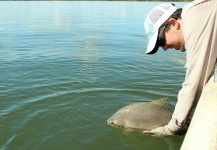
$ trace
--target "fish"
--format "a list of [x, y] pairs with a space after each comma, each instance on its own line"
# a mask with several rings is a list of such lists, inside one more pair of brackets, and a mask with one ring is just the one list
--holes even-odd
[[164, 125], [168, 124], [168, 123], [172, 117], [172, 115], [173, 111], [171, 106], [167, 97], [165, 98], [161, 98], [150, 102], [144, 101], [146, 102], [138, 102], [130, 104], [127, 105], [121, 108], [108, 119], [107, 122], [110, 125], [114, 127], [118, 127], [122, 128], [126, 130], [134, 130], [136, 131], [151, 130]]

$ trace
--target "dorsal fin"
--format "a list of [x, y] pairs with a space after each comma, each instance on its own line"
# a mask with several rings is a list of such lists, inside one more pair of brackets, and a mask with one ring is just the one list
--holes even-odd
[[172, 110], [171, 106], [169, 102], [168, 97], [164, 97], [166, 98], [161, 98], [153, 101], [150, 103], [152, 103], [165, 108], [169, 110]]

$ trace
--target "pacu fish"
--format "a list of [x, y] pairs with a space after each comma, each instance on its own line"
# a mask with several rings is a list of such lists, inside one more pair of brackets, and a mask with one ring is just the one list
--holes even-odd
[[118, 110], [115, 114], [110, 117], [107, 121], [108, 124], [114, 126], [118, 127], [122, 127], [125, 129], [145, 130], [149, 130], [162, 126], [166, 125], [170, 120], [173, 112], [170, 104], [168, 100], [168, 98], [160, 98], [162, 99], [155, 100], [151, 102], [139, 102], [127, 105]]

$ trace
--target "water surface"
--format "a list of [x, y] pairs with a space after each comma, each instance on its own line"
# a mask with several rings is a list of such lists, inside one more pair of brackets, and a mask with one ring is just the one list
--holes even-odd
[[[0, 150], [57, 150], [61, 149], [68, 150], [100, 150], [105, 149], [144, 150], [172, 150], [179, 149], [183, 138], [178, 136], [165, 138], [159, 138], [139, 133], [127, 133], [120, 129], [116, 129], [107, 125], [106, 120], [120, 108], [127, 104], [144, 101], [150, 101], [163, 97], [168, 97], [174, 107], [176, 101], [176, 97], [184, 78], [185, 54], [171, 50], [167, 52], [160, 50], [156, 55], [150, 56], [145, 54], [147, 43], [143, 26], [144, 19], [150, 9], [160, 2], [43, 2], [0, 2], [0, 72], [0, 98], [1, 102], [0, 109]], [[183, 6], [187, 3], [176, 2], [177, 6]]]

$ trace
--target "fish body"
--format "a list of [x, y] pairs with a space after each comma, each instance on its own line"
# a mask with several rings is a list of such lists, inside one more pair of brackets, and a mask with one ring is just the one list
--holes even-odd
[[115, 114], [110, 117], [107, 121], [108, 124], [117, 127], [122, 127], [125, 129], [145, 130], [149, 130], [162, 126], [166, 125], [170, 120], [172, 116], [173, 111], [172, 110], [169, 103], [168, 98], [163, 98], [150, 102], [139, 102], [127, 105], [118, 110]]

